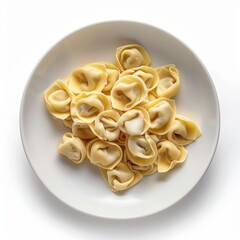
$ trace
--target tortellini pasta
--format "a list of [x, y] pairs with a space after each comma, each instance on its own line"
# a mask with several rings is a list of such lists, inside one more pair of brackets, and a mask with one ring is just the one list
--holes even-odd
[[59, 80], [58, 80], [46, 90], [44, 95], [45, 99], [46, 106], [48, 110], [54, 118], [58, 118], [59, 119], [64, 120], [70, 117], [70, 105], [71, 101], [74, 96], [73, 94], [65, 83]]
[[124, 70], [133, 68], [141, 66], [149, 66], [151, 62], [151, 60], [145, 48], [140, 45], [136, 44], [131, 44], [133, 45], [126, 45], [118, 48], [116, 54], [117, 63], [121, 71], [125, 71]]
[[131, 136], [142, 135], [147, 131], [150, 126], [150, 120], [148, 112], [142, 107], [136, 107], [122, 114], [118, 122], [118, 127], [119, 125], [120, 130]]
[[105, 65], [107, 74], [107, 82], [103, 90], [103, 92], [108, 93], [110, 92], [113, 86], [118, 79], [119, 78], [120, 70], [113, 64], [107, 63], [103, 64]]
[[157, 154], [157, 148], [155, 143], [149, 135], [145, 134], [146, 135], [138, 136], [129, 136], [126, 143], [125, 148], [126, 146], [126, 154], [130, 161], [137, 165], [142, 166], [146, 166], [151, 164], [156, 160]]
[[141, 78], [137, 76], [132, 75], [128, 75], [120, 78], [114, 85], [111, 92], [111, 100], [113, 108], [123, 111], [125, 111], [129, 110], [137, 105], [143, 101], [147, 96], [147, 88], [145, 84]]
[[72, 133], [68, 132], [63, 135], [62, 139], [58, 148], [59, 152], [64, 155], [69, 159], [75, 163], [81, 163], [85, 157], [86, 155], [86, 149], [85, 145], [83, 141], [77, 137], [74, 137]]
[[132, 44], [119, 47], [116, 52], [116, 63], [100, 62], [90, 63], [75, 69], [65, 81], [58, 80], [45, 91], [44, 96], [47, 109], [53, 117], [60, 120], [69, 130], [62, 137], [58, 149], [59, 153], [63, 155], [72, 162], [80, 164], [86, 157], [90, 163], [99, 169], [102, 176], [109, 187], [113, 192], [127, 190], [140, 182], [143, 177], [156, 173], [166, 173], [176, 165], [184, 162], [187, 157], [187, 150], [183, 147], [195, 140], [201, 135], [201, 131], [197, 124], [187, 118], [177, 114], [175, 100], [169, 99], [176, 95], [180, 88], [180, 76], [179, 71], [175, 65], [166, 65], [156, 68], [150, 66], [151, 62], [150, 56], [144, 47], [137, 44]]
[[99, 167], [110, 170], [114, 168], [122, 159], [123, 155], [121, 147], [115, 143], [106, 141], [102, 141], [98, 139], [94, 139], [87, 144], [87, 155], [90, 161], [90, 162]]
[[96, 92], [88, 93], [83, 92], [77, 96], [72, 100], [71, 105], [71, 114], [73, 121], [78, 120], [84, 123], [90, 123], [94, 121], [98, 114], [105, 110], [109, 110], [112, 108], [111, 105], [109, 98], [105, 95], [101, 93]]
[[175, 101], [170, 99], [164, 98], [158, 98], [148, 103], [146, 106], [150, 119], [151, 123], [149, 130], [149, 132], [160, 135], [163, 135], [167, 133], [171, 127], [175, 119], [176, 111]]
[[180, 78], [179, 71], [176, 67], [175, 65], [166, 65], [156, 69], [157, 73], [158, 73], [159, 79], [158, 85], [153, 91], [154, 94], [159, 97], [165, 97], [170, 98], [176, 95], [179, 90], [180, 86]]
[[131, 75], [135, 75], [139, 77], [144, 81], [146, 86], [148, 90], [149, 91], [153, 90], [158, 85], [159, 81], [158, 74], [155, 69], [152, 68], [147, 66], [140, 66], [142, 67], [132, 68], [134, 69], [129, 69], [121, 73], [121, 76]]
[[186, 145], [194, 141], [201, 135], [201, 131], [198, 126], [194, 122], [187, 118], [183, 116], [179, 115], [177, 115], [175, 120], [171, 128], [167, 134], [167, 138], [174, 143], [180, 145]]
[[123, 162], [119, 162], [119, 163], [114, 169], [110, 170], [106, 170], [102, 168], [100, 168], [100, 171], [104, 179], [112, 191], [122, 191], [128, 189], [132, 187], [139, 182], [142, 178], [143, 177], [141, 173], [137, 171], [130, 169], [128, 165]]
[[118, 127], [118, 121], [120, 117], [120, 114], [115, 110], [107, 110], [100, 113], [99, 113], [94, 122], [90, 123], [89, 125], [92, 131], [99, 139], [103, 140], [114, 141], [118, 139], [120, 134], [120, 130]]
[[106, 67], [104, 64], [98, 63], [92, 63], [79, 68], [74, 71], [71, 75], [68, 81], [69, 87], [75, 94], [78, 94], [84, 92], [98, 91], [102, 91], [107, 83], [108, 76], [107, 72]]
[[89, 126], [90, 125], [86, 123], [82, 123], [81, 121], [74, 121], [72, 125], [72, 131], [73, 135], [85, 140], [96, 138], [96, 136], [92, 131]]
[[171, 169], [176, 165], [184, 162], [187, 156], [187, 152], [183, 146], [181, 145], [176, 145], [173, 143], [167, 140], [162, 140], [164, 141], [160, 141], [157, 146], [158, 148], [157, 158], [157, 162], [158, 172], [162, 173], [165, 172], [169, 171]]
[[140, 166], [131, 162], [128, 158], [127, 153], [126, 155], [126, 151], [124, 151], [124, 161], [128, 166], [131, 170], [140, 172], [143, 176], [151, 175], [152, 174], [156, 172], [158, 168], [157, 169], [157, 164], [154, 162], [148, 165], [144, 166]]

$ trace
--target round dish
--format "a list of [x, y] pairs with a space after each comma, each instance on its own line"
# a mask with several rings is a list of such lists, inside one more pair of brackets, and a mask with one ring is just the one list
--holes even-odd
[[[125, 21], [115, 21], [96, 24], [81, 29], [69, 35], [55, 45], [45, 54], [31, 74], [23, 94], [20, 113], [20, 128], [23, 146], [27, 157], [31, 166], [44, 185], [60, 200], [75, 209], [99, 217], [119, 219], [125, 219], [141, 217], [164, 210], [180, 200], [192, 190], [206, 171], [214, 155], [218, 140], [220, 125], [220, 117], [218, 99], [213, 83], [205, 67], [196, 55], [184, 44], [173, 36], [158, 28], [141, 23]], [[72, 70], [87, 63], [101, 61], [114, 62], [117, 47], [132, 43], [142, 44], [150, 54], [154, 66], [158, 66], [172, 63], [177, 66], [181, 74], [181, 88], [176, 98], [178, 113], [189, 117], [199, 125], [203, 133], [200, 139], [186, 147], [189, 153], [185, 163], [167, 174], [155, 174], [145, 178], [133, 188], [123, 193], [112, 193], [105, 184], [97, 168], [91, 165], [86, 161], [79, 165], [74, 165], [59, 155], [57, 149], [62, 134], [67, 131], [63, 124], [53, 119], [47, 111], [44, 103], [43, 92], [57, 79], [67, 77]]]

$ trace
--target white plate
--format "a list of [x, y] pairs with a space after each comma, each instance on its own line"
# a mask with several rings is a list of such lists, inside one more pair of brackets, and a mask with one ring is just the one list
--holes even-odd
[[[207, 169], [214, 154], [218, 141], [220, 122], [218, 101], [215, 89], [210, 77], [199, 58], [185, 45], [173, 36], [157, 28], [137, 22], [118, 21], [114, 22], [108, 22], [92, 25], [79, 30], [67, 36], [48, 51], [46, 55], [40, 60], [30, 77], [23, 95], [20, 116], [20, 126], [23, 146], [28, 159], [32, 167], [45, 186], [60, 200], [77, 210], [93, 215], [108, 218], [123, 219], [140, 217], [152, 214], [167, 208], [182, 199], [199, 181]], [[173, 63], [180, 69], [181, 77], [181, 89], [176, 98], [177, 110], [179, 114], [185, 115], [197, 122], [202, 130], [203, 134], [197, 141], [186, 147], [189, 153], [186, 163], [167, 174], [155, 174], [145, 178], [133, 188], [123, 193], [114, 193], [109, 190], [96, 168], [86, 161], [77, 166], [68, 162], [58, 154], [57, 149], [61, 136], [67, 129], [59, 122], [51, 118], [44, 104], [43, 93], [56, 79], [68, 76], [72, 70], [81, 65], [92, 62], [101, 61], [114, 62], [116, 48], [122, 45], [135, 42], [144, 46], [150, 54], [154, 66], [158, 66]]]

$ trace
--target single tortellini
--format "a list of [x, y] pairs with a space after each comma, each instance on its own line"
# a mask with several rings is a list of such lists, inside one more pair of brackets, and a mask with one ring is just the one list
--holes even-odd
[[104, 63], [105, 67], [106, 67], [107, 77], [107, 82], [103, 90], [103, 92], [109, 95], [110, 92], [113, 86], [118, 79], [120, 74], [120, 71], [118, 67], [117, 67], [113, 64], [108, 63]]
[[117, 191], [121, 191], [126, 190], [132, 187], [138, 183], [141, 180], [143, 176], [142, 175], [139, 171], [131, 170], [127, 164], [123, 162], [119, 162], [115, 167], [114, 169], [110, 170], [103, 169], [99, 168], [100, 171], [105, 181], [112, 191], [116, 192]]
[[185, 148], [184, 147], [180, 145], [176, 145], [173, 143], [167, 140], [163, 140], [165, 141], [160, 141], [157, 146], [158, 148], [157, 158], [157, 162], [158, 172], [162, 173], [167, 172], [171, 169], [177, 164], [182, 163], [184, 162], [187, 156], [187, 152]]
[[122, 131], [131, 136], [142, 135], [147, 131], [150, 126], [150, 119], [147, 111], [142, 107], [140, 107], [138, 106], [122, 114], [118, 122], [118, 126], [120, 129]]
[[60, 119], [62, 120], [66, 119], [70, 117], [70, 106], [72, 99], [74, 96], [70, 89], [68, 87], [65, 83], [59, 80], [58, 80], [46, 90], [44, 95], [45, 99], [46, 106], [48, 110], [54, 118]]
[[94, 122], [90, 123], [89, 125], [92, 131], [99, 139], [103, 140], [114, 141], [118, 139], [119, 138], [120, 130], [118, 127], [118, 121], [120, 117], [120, 114], [115, 110], [107, 110], [98, 114]]
[[185, 117], [180, 115], [177, 115], [175, 120], [172, 126], [167, 134], [167, 138], [172, 142], [179, 145], [186, 145], [194, 141], [201, 135], [201, 131], [197, 125], [196, 123]]
[[72, 125], [72, 129], [73, 135], [82, 139], [86, 140], [96, 138], [95, 134], [92, 131], [89, 126], [89, 124], [80, 122], [81, 121], [74, 121]]
[[141, 66], [149, 66], [151, 62], [149, 55], [145, 49], [145, 48], [140, 45], [136, 44], [130, 44], [132, 45], [127, 45], [117, 48], [116, 57], [117, 63], [121, 71], [125, 71], [124, 70], [133, 68]]
[[81, 163], [86, 156], [86, 148], [83, 141], [77, 137], [74, 137], [72, 133], [68, 132], [63, 135], [62, 139], [58, 148], [59, 153], [60, 153], [65, 156], [69, 159], [75, 163]]
[[121, 147], [115, 143], [106, 141], [102, 141], [98, 139], [95, 139], [87, 143], [87, 155], [91, 163], [101, 168], [110, 170], [114, 168], [121, 160], [123, 156], [123, 153]]
[[151, 124], [151, 125], [148, 131], [155, 134], [162, 135], [166, 134], [168, 132], [172, 125], [175, 119], [176, 113], [176, 108], [175, 101], [170, 99], [164, 98], [159, 98], [150, 102], [146, 105], [146, 109], [148, 112], [150, 118]]
[[112, 89], [111, 94], [111, 100], [113, 108], [123, 111], [127, 111], [134, 107], [143, 101], [147, 96], [147, 89], [145, 84], [141, 78], [137, 76], [132, 75], [128, 75], [120, 78], [115, 84]]
[[100, 63], [91, 63], [93, 64], [88, 64], [75, 70], [71, 75], [68, 81], [69, 87], [73, 92], [73, 93], [78, 94], [84, 91], [85, 92], [97, 91], [101, 92], [104, 88], [107, 83], [108, 74], [107, 73], [105, 65]]
[[84, 123], [90, 123], [94, 121], [97, 115], [103, 111], [108, 110], [112, 108], [109, 98], [105, 95], [101, 93], [97, 92], [92, 92], [90, 93], [84, 92], [73, 98], [71, 105], [71, 115], [73, 120], [76, 121], [80, 121]]
[[141, 66], [136, 68], [125, 70], [125, 71], [121, 73], [121, 76], [131, 75], [135, 75], [139, 77], [144, 81], [146, 86], [148, 90], [149, 91], [153, 90], [158, 84], [159, 82], [159, 78], [157, 73], [156, 70], [151, 67], [147, 66]]
[[157, 166], [155, 162], [149, 165], [145, 166], [140, 166], [133, 163], [129, 160], [127, 156], [126, 151], [124, 151], [124, 157], [123, 161], [127, 164], [132, 171], [136, 171], [140, 172], [143, 176], [148, 175], [150, 175], [156, 172], [157, 170]]
[[157, 148], [155, 143], [149, 135], [145, 134], [146, 135], [138, 136], [129, 136], [126, 143], [125, 147], [127, 156], [130, 161], [135, 164], [140, 166], [144, 166], [151, 165], [156, 160], [157, 154]]
[[170, 98], [176, 95], [179, 90], [180, 86], [180, 77], [179, 72], [175, 65], [166, 65], [156, 69], [157, 72], [159, 77], [159, 82], [157, 86], [152, 92], [154, 94], [159, 97], [163, 97]]

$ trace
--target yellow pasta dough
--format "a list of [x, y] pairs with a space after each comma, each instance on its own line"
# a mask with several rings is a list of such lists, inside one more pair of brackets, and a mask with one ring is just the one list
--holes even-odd
[[72, 129], [73, 120], [70, 118], [66, 118], [68, 119], [63, 120], [63, 124], [67, 127], [71, 129]]
[[156, 172], [158, 168], [157, 169], [157, 164], [154, 162], [148, 165], [144, 166], [140, 166], [131, 162], [128, 158], [127, 153], [126, 155], [126, 151], [124, 151], [124, 161], [132, 171], [137, 171], [139, 172], [144, 176], [150, 175]]
[[134, 107], [141, 102], [147, 97], [147, 89], [145, 84], [141, 78], [137, 76], [132, 75], [128, 75], [120, 78], [114, 85], [111, 92], [111, 100], [113, 108], [117, 109], [121, 111], [125, 111], [129, 110]]
[[150, 126], [150, 119], [147, 111], [142, 107], [136, 107], [122, 114], [118, 122], [118, 126], [120, 129], [122, 131], [131, 136], [139, 135], [143, 135], [148, 129]]
[[141, 78], [144, 82], [148, 90], [149, 91], [153, 90], [158, 84], [159, 83], [159, 79], [158, 74], [155, 69], [151, 68], [153, 67], [143, 66], [142, 66], [135, 68], [126, 70], [120, 74], [122, 75], [121, 76], [131, 75], [135, 75]]
[[74, 71], [71, 75], [68, 81], [69, 87], [75, 94], [78, 94], [84, 91], [85, 92], [98, 91], [102, 91], [107, 83], [108, 74], [107, 73], [106, 67], [104, 64], [98, 63], [92, 63], [79, 68]]
[[179, 115], [177, 115], [175, 120], [172, 126], [167, 134], [167, 138], [171, 141], [176, 144], [182, 145], [186, 145], [194, 141], [201, 135], [201, 131], [198, 126], [194, 122], [187, 118], [183, 116]]
[[136, 136], [129, 136], [127, 139], [126, 146], [125, 144], [126, 150], [126, 154], [130, 161], [137, 165], [142, 166], [146, 166], [151, 164], [156, 160], [157, 154], [157, 148], [155, 143], [149, 135], [145, 134], [146, 135]]
[[58, 80], [46, 90], [44, 95], [45, 99], [45, 103], [48, 110], [51, 114], [53, 117], [64, 120], [70, 117], [70, 105], [71, 101], [74, 96], [73, 94], [65, 83], [59, 80]]
[[72, 131], [73, 135], [85, 140], [96, 138], [96, 136], [92, 131], [89, 126], [90, 125], [86, 123], [82, 123], [81, 121], [74, 121], [72, 125]]
[[85, 157], [86, 155], [86, 148], [83, 141], [77, 137], [74, 137], [72, 133], [68, 132], [63, 135], [62, 139], [58, 148], [59, 152], [75, 163], [81, 163]]
[[117, 124], [120, 117], [120, 114], [115, 110], [107, 110], [98, 114], [94, 122], [90, 123], [89, 125], [92, 131], [99, 139], [103, 140], [114, 141], [118, 139], [120, 134], [120, 129], [118, 128], [118, 124]]
[[170, 99], [164, 98], [158, 98], [146, 104], [146, 108], [148, 112], [150, 118], [151, 124], [149, 130], [149, 132], [160, 135], [163, 135], [167, 133], [171, 127], [175, 119], [176, 111], [175, 101]]
[[149, 54], [143, 46], [136, 44], [132, 44], [119, 47], [116, 52], [116, 64], [105, 62], [98, 62], [90, 63], [75, 69], [64, 82], [58, 80], [45, 91], [44, 96], [47, 109], [54, 118], [59, 119], [70, 131], [63, 135], [58, 148], [59, 153], [77, 164], [81, 163], [86, 156], [92, 164], [99, 168], [101, 174], [110, 189], [114, 192], [126, 190], [136, 185], [143, 177], [159, 172], [159, 174], [168, 172], [178, 164], [183, 163], [187, 157], [187, 150], [183, 147], [195, 140], [201, 135], [201, 131], [197, 124], [185, 117], [177, 114], [175, 100], [169, 99], [176, 95], [180, 88], [180, 73], [176, 66], [172, 64], [161, 66], [157, 68], [150, 67], [151, 61]]
[[157, 72], [159, 77], [159, 82], [157, 87], [151, 92], [154, 94], [158, 97], [165, 97], [170, 98], [176, 95], [179, 90], [180, 86], [180, 77], [179, 72], [175, 65], [166, 65], [156, 69]]
[[120, 72], [119, 68], [118, 68], [113, 64], [108, 63], [104, 63], [105, 67], [106, 67], [107, 77], [107, 82], [103, 90], [103, 92], [107, 94], [108, 93], [110, 92], [113, 86], [118, 79], [119, 77]]
[[187, 152], [185, 148], [184, 147], [180, 145], [176, 145], [173, 143], [167, 140], [162, 140], [164, 141], [160, 141], [157, 146], [158, 148], [157, 158], [157, 162], [158, 172], [163, 173], [163, 172], [167, 172], [171, 169], [176, 165], [184, 162], [187, 156]]
[[122, 191], [130, 188], [137, 184], [142, 178], [143, 177], [141, 173], [137, 171], [133, 170], [131, 170], [128, 166], [128, 165], [123, 162], [119, 162], [117, 166], [114, 169], [110, 170], [106, 170], [102, 168], [99, 168], [100, 171], [105, 181], [111, 189], [113, 191]]
[[151, 133], [149, 133], [149, 135], [153, 140], [156, 144], [160, 141], [167, 138], [166, 137], [165, 135], [158, 135]]
[[71, 108], [71, 115], [73, 120], [80, 121], [84, 123], [89, 123], [93, 122], [99, 113], [105, 110], [109, 110], [112, 108], [111, 105], [109, 98], [105, 95], [101, 93], [97, 92], [92, 92], [90, 93], [84, 92], [72, 99]]
[[148, 95], [148, 101], [151, 101], [157, 99], [158, 97], [153, 94], [154, 93], [149, 92]]
[[87, 155], [91, 163], [95, 165], [104, 169], [113, 169], [121, 160], [123, 156], [122, 150], [120, 146], [115, 143], [106, 141], [102, 141], [98, 139], [94, 139], [87, 144]]
[[116, 57], [117, 63], [121, 71], [125, 71], [124, 70], [133, 68], [141, 66], [149, 66], [151, 62], [151, 61], [150, 57], [145, 49], [145, 48], [140, 45], [136, 44], [131, 44], [133, 45], [126, 45], [118, 48], [116, 53]]

